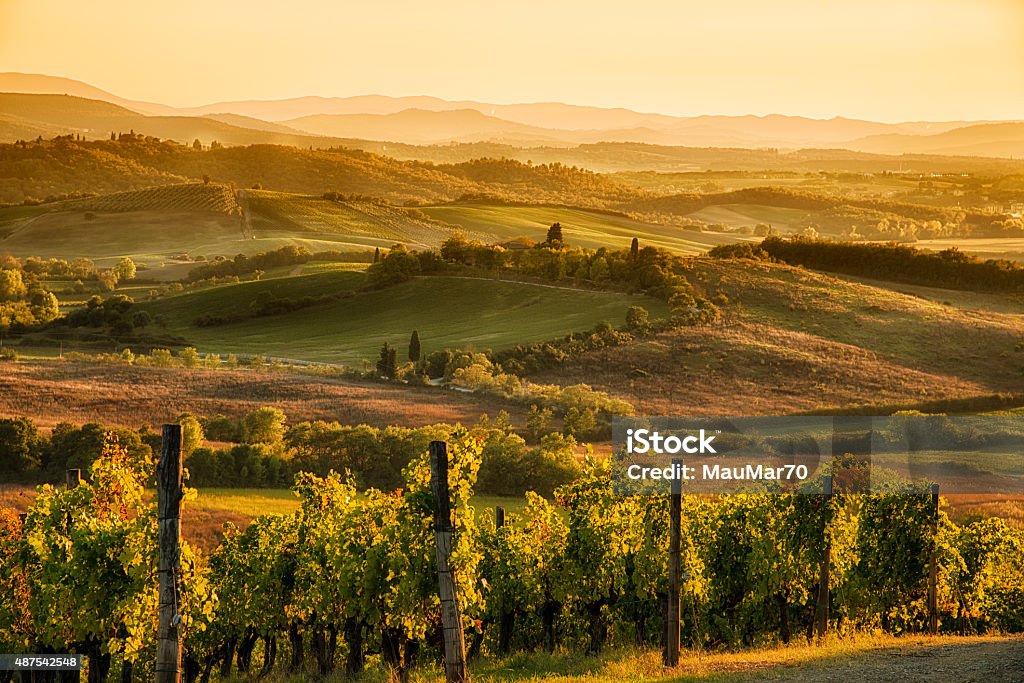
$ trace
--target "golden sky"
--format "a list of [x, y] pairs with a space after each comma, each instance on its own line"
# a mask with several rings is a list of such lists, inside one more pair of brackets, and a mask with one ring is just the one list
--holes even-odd
[[495, 102], [558, 101], [685, 115], [786, 113], [825, 118], [838, 115], [879, 120], [1024, 119], [1024, 0], [517, 0], [330, 0], [250, 1], [220, 0], [128, 1], [0, 0], [0, 70], [60, 75], [84, 81], [124, 97], [188, 106], [233, 99], [271, 99], [304, 95], [417, 94]]

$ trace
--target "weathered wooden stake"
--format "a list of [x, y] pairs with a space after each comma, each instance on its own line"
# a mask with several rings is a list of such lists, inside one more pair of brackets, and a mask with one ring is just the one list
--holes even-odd
[[[670, 540], [668, 562], [668, 595], [666, 620], [667, 634], [664, 662], [667, 667], [678, 667], [680, 655], [680, 630], [681, 558], [681, 480], [674, 477], [671, 481], [669, 513], [670, 517]], [[672, 461], [673, 471], [681, 471], [683, 461], [676, 459]]]
[[[829, 602], [830, 595], [829, 591], [831, 560], [831, 546], [828, 529], [824, 529], [823, 556], [820, 571], [816, 610], [816, 620], [817, 636], [819, 640], [824, 639], [828, 629], [830, 607]], [[824, 476], [823, 481], [823, 495], [830, 498], [833, 494], [833, 476]]]
[[936, 550], [938, 530], [939, 496], [939, 484], [932, 484], [931, 490], [932, 504], [932, 540], [930, 545], [929, 562], [928, 597], [929, 625], [929, 632], [933, 635], [937, 635], [938, 627], [937, 574], [937, 555]]
[[70, 490], [76, 488], [79, 484], [81, 480], [81, 469], [68, 469], [66, 472], [66, 488]]
[[181, 641], [179, 604], [180, 550], [180, 511], [182, 496], [183, 472], [181, 456], [181, 425], [163, 425], [162, 450], [157, 469], [158, 516], [159, 534], [159, 614], [157, 656], [155, 670], [156, 683], [181, 683]]
[[505, 524], [505, 509], [501, 506], [495, 506], [495, 525], [497, 529], [503, 528]]
[[469, 680], [466, 660], [464, 636], [454, 577], [449, 562], [452, 547], [454, 532], [451, 516], [448, 479], [448, 456], [446, 442], [432, 441], [429, 447], [431, 470], [431, 484], [435, 502], [435, 532], [437, 555], [438, 576], [444, 650], [444, 665], [446, 681], [450, 683], [463, 683]]

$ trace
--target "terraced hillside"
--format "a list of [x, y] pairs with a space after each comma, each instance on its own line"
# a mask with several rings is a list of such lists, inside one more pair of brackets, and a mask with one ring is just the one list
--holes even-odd
[[721, 325], [705, 328], [683, 328], [637, 344], [589, 353], [535, 379], [563, 383], [591, 381], [597, 387], [633, 402], [642, 414], [709, 414], [730, 415], [788, 413], [842, 406], [915, 404], [931, 400], [1019, 391], [1024, 377], [1024, 315], [957, 306], [788, 266], [702, 259], [694, 261], [692, 279], [718, 298], [724, 315]]

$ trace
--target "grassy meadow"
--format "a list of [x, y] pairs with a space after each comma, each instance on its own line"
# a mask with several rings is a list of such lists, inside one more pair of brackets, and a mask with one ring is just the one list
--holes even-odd
[[687, 230], [674, 226], [643, 222], [620, 215], [562, 207], [538, 207], [456, 203], [443, 205], [421, 207], [422, 211], [433, 218], [459, 227], [469, 234], [480, 233], [488, 235], [491, 241], [503, 241], [526, 235], [539, 239], [551, 223], [556, 221], [562, 224], [566, 239], [573, 244], [593, 249], [605, 247], [618, 249], [628, 247], [634, 236], [646, 244], [685, 254], [700, 254], [717, 245], [731, 243], [739, 239], [735, 235]]
[[338, 300], [288, 313], [209, 327], [196, 327], [193, 320], [204, 312], [245, 310], [259, 292], [269, 291], [278, 296], [314, 295], [352, 291], [362, 282], [363, 274], [343, 271], [328, 271], [296, 277], [217, 287], [168, 297], [144, 306], [154, 315], [165, 315], [169, 330], [188, 340], [203, 352], [264, 354], [275, 357], [348, 364], [374, 359], [384, 340], [404, 350], [412, 330], [418, 330], [426, 352], [447, 348], [499, 349], [553, 338], [606, 322], [623, 325], [627, 309], [634, 304], [645, 306], [655, 318], [668, 313], [666, 304], [647, 297], [529, 283], [454, 277], [423, 277], [382, 290], [360, 292]]

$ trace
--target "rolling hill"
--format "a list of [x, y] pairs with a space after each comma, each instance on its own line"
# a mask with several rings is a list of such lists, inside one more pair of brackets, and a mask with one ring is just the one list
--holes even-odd
[[667, 313], [666, 304], [646, 297], [513, 282], [453, 277], [425, 277], [381, 290], [360, 292], [333, 302], [283, 314], [210, 327], [195, 327], [194, 319], [205, 312], [245, 311], [261, 290], [292, 297], [350, 291], [361, 282], [361, 273], [331, 271], [276, 280], [230, 285], [177, 295], [142, 304], [151, 314], [164, 316], [169, 331], [186, 339], [203, 352], [263, 353], [267, 356], [350, 364], [374, 360], [384, 340], [404, 352], [412, 330], [419, 330], [425, 353], [450, 347], [496, 349], [545, 340], [586, 329], [605, 321], [622, 325], [629, 305], [642, 304], [656, 317]]
[[640, 414], [713, 414], [722, 415], [781, 414], [849, 406], [907, 406], [933, 400], [1019, 391], [1024, 358], [1018, 343], [1024, 333], [1024, 315], [981, 311], [901, 293], [878, 283], [867, 285], [783, 265], [697, 258], [693, 263], [690, 278], [721, 303], [723, 323], [709, 328], [678, 328], [637, 344], [591, 352], [535, 377], [539, 381], [567, 384], [584, 381], [634, 403]]
[[0, 225], [4, 225], [4, 216], [12, 215], [0, 237], [0, 252], [22, 257], [31, 256], [64, 258], [70, 260], [81, 257], [92, 259], [106, 267], [122, 256], [130, 256], [138, 262], [151, 266], [182, 254], [225, 255], [259, 250], [244, 233], [240, 209], [231, 190], [221, 185], [181, 184], [59, 202], [37, 207], [28, 215], [18, 207], [0, 209]]
[[260, 186], [278, 191], [319, 194], [329, 191], [382, 197], [398, 203], [448, 201], [466, 195], [489, 196], [513, 201], [532, 202], [585, 203], [592, 206], [606, 206], [644, 194], [586, 170], [558, 165], [534, 165], [508, 160], [485, 159], [459, 164], [437, 165], [407, 161], [347, 148], [317, 149], [278, 145], [255, 145], [196, 150], [189, 146], [133, 136], [111, 140], [78, 141], [66, 138], [16, 145], [0, 145], [0, 202], [19, 203], [26, 199], [77, 192], [106, 192], [133, 189], [208, 176], [217, 181], [243, 187]]
[[956, 129], [929, 135], [884, 134], [865, 137], [848, 143], [850, 148], [871, 152], [887, 154], [909, 153], [972, 156], [1015, 157], [1024, 156], [1024, 122], [1005, 122], [963, 126]]
[[[133, 129], [144, 134], [186, 142], [196, 138], [236, 145], [268, 143], [329, 147], [351, 138], [420, 144], [503, 140], [521, 147], [542, 144], [561, 146], [603, 142], [643, 143], [670, 146], [768, 148], [834, 147], [890, 153], [975, 154], [1002, 157], [1018, 155], [1020, 136], [1005, 129], [1006, 122], [976, 122], [962, 121], [885, 123], [843, 118], [821, 119], [775, 114], [764, 116], [674, 116], [552, 102], [540, 103], [498, 104], [470, 101], [448, 101], [429, 96], [395, 97], [372, 95], [349, 97], [304, 97], [281, 100], [222, 102], [185, 109], [125, 99], [78, 81], [32, 74], [0, 73], [0, 91], [10, 97], [41, 97], [56, 109], [67, 111], [69, 106], [52, 98], [86, 99], [120, 108], [118, 129]], [[0, 140], [73, 133], [96, 137], [103, 129], [94, 118], [55, 121], [53, 112], [27, 117], [19, 104], [0, 101]], [[941, 137], [963, 128], [974, 128], [961, 139]], [[313, 135], [303, 135], [292, 128], [310, 131]]]
[[645, 245], [661, 247], [683, 254], [700, 254], [719, 244], [731, 243], [743, 238], [737, 235], [684, 229], [676, 226], [643, 222], [619, 214], [556, 206], [522, 206], [478, 203], [453, 203], [442, 205], [420, 207], [422, 211], [434, 219], [460, 227], [471, 238], [481, 239], [486, 242], [502, 242], [521, 237], [542, 241], [548, 227], [554, 222], [561, 223], [566, 241], [572, 245], [595, 249], [603, 247], [626, 248], [635, 236]]
[[61, 135], [80, 135], [89, 140], [107, 139], [111, 133], [130, 132], [172, 140], [185, 144], [197, 139], [208, 145], [214, 141], [228, 145], [277, 144], [283, 145], [328, 147], [341, 144], [344, 140], [328, 139], [292, 130], [283, 126], [229, 114], [219, 114], [209, 117], [177, 115], [145, 115], [108, 102], [66, 95], [0, 93], [0, 141], [12, 142], [16, 140]]

